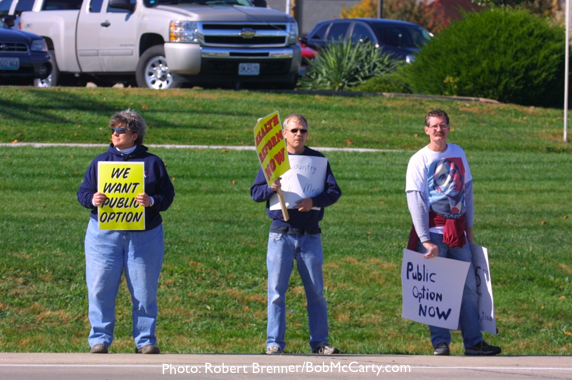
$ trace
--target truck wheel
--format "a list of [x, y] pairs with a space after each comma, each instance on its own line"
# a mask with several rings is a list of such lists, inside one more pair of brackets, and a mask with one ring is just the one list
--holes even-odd
[[38, 87], [42, 88], [53, 87], [60, 85], [60, 73], [55, 59], [55, 55], [52, 49], [49, 53], [51, 57], [52, 65], [52, 72], [47, 78], [43, 79], [34, 79], [34, 87]]
[[290, 81], [283, 83], [278, 84], [276, 87], [280, 89], [287, 90], [293, 90], [296, 88], [298, 77], [298, 75], [297, 74], [290, 77]]
[[166, 60], [163, 45], [155, 45], [144, 52], [139, 59], [136, 70], [136, 81], [138, 87], [148, 88], [161, 90], [162, 89], [177, 88], [181, 87], [182, 83], [181, 81], [176, 79], [170, 74]]

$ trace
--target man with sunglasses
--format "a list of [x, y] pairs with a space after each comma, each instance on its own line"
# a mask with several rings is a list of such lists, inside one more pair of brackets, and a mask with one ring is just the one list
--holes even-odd
[[[413, 223], [408, 249], [424, 254], [425, 258], [442, 257], [471, 263], [465, 283], [461, 305], [459, 323], [465, 349], [465, 355], [495, 355], [501, 353], [501, 348], [489, 345], [483, 338], [479, 325], [477, 283], [473, 266], [470, 245], [473, 241], [473, 200], [472, 177], [465, 153], [458, 145], [446, 143], [450, 129], [448, 116], [444, 111], [436, 109], [426, 115], [424, 129], [430, 140], [429, 144], [412, 156], [407, 167], [406, 182], [407, 201]], [[450, 355], [449, 345], [451, 340], [450, 331], [441, 327], [429, 326], [434, 355]]]
[[[324, 208], [333, 204], [341, 197], [341, 191], [327, 162], [323, 191], [315, 196], [299, 199], [289, 211], [289, 220], [285, 221], [281, 210], [274, 210], [269, 207], [269, 201], [282, 185], [280, 177], [270, 187], [261, 168], [250, 190], [253, 201], [266, 202], [267, 215], [272, 219], [269, 236], [267, 252], [268, 286], [268, 311], [266, 354], [282, 354], [285, 347], [286, 315], [285, 294], [288, 288], [294, 260], [303, 283], [306, 295], [310, 337], [310, 345], [313, 353], [325, 355], [337, 354], [340, 350], [331, 346], [328, 339], [328, 327], [327, 304], [323, 292], [323, 253], [319, 223], [324, 215]], [[310, 156], [325, 159], [323, 154], [305, 146], [308, 134], [308, 123], [304, 116], [297, 114], [291, 114], [285, 119], [282, 130], [287, 150], [289, 156]]]

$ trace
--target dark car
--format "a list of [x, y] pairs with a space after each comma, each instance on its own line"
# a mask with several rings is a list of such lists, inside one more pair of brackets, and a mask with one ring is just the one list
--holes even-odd
[[317, 24], [307, 36], [301, 39], [304, 44], [315, 49], [319, 49], [333, 42], [348, 41], [354, 44], [371, 42], [375, 46], [392, 55], [394, 59], [411, 63], [414, 59], [414, 54], [432, 37], [431, 33], [414, 23], [396, 20], [386, 19], [358, 18], [338, 19], [323, 21]]
[[10, 29], [5, 23], [0, 21], [0, 84], [14, 83], [30, 79], [45, 79], [50, 75], [52, 68], [51, 58], [47, 50], [46, 44], [43, 38], [33, 33]]

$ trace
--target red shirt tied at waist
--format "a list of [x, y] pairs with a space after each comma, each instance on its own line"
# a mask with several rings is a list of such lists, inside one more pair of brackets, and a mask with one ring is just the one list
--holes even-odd
[[[465, 219], [465, 215], [463, 215], [457, 219], [448, 219], [443, 216], [431, 211], [429, 215], [429, 227], [435, 227], [444, 226], [443, 235], [443, 242], [452, 248], [458, 248], [463, 247], [466, 243], [465, 232], [466, 226]], [[414, 227], [412, 226], [408, 243], [407, 249], [415, 251], [417, 247], [417, 243], [419, 239]]]

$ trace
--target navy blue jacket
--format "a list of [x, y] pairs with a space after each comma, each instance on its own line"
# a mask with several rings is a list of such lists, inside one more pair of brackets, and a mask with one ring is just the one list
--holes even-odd
[[77, 193], [78, 200], [81, 205], [91, 210], [91, 218], [98, 219], [98, 211], [92, 202], [93, 196], [98, 190], [97, 184], [98, 174], [98, 161], [127, 161], [144, 162], [145, 184], [145, 193], [154, 198], [154, 205], [145, 209], [145, 229], [150, 230], [158, 226], [162, 223], [160, 212], [168, 209], [172, 203], [175, 195], [173, 186], [166, 169], [165, 165], [161, 159], [155, 155], [147, 152], [148, 148], [140, 144], [131, 154], [126, 155], [121, 153], [110, 143], [108, 151], [96, 157], [91, 163], [84, 176], [83, 181]]
[[[307, 212], [301, 212], [296, 209], [288, 209], [289, 218], [288, 222], [284, 221], [281, 210], [270, 210], [268, 201], [275, 193], [268, 185], [262, 168], [260, 169], [254, 182], [250, 189], [252, 199], [257, 202], [261, 202], [266, 201], [266, 208], [268, 216], [273, 220], [272, 226], [283, 227], [289, 227], [307, 229], [319, 229], [319, 221], [323, 220], [324, 212], [324, 208], [333, 204], [339, 199], [342, 193], [335, 179], [328, 161], [324, 188], [323, 192], [312, 198], [313, 203], [313, 207], [320, 207], [320, 210], [311, 210]], [[305, 146], [304, 152], [300, 154], [306, 156], [325, 157], [323, 154]], [[288, 153], [290, 156], [295, 154]]]

